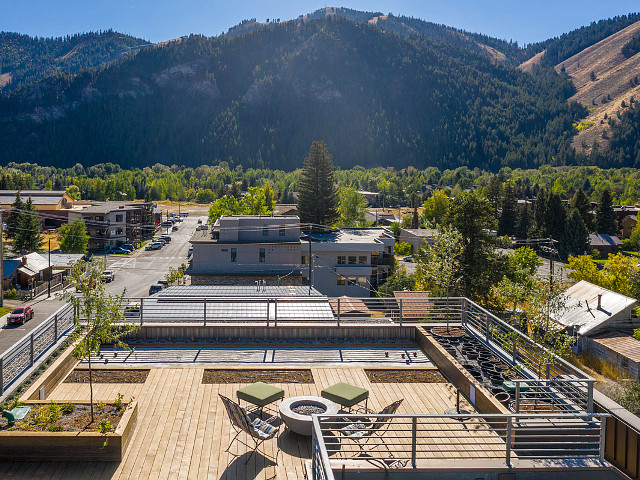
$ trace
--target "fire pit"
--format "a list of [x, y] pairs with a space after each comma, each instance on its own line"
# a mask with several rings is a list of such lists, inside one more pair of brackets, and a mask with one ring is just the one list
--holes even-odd
[[331, 401], [322, 397], [308, 396], [299, 396], [286, 399], [279, 406], [280, 417], [288, 428], [292, 431], [301, 435], [308, 436], [312, 435], [312, 414], [319, 414], [334, 415], [338, 413], [338, 405]]

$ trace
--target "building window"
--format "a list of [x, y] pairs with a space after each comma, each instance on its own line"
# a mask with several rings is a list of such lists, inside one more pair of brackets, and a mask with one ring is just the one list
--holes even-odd
[[346, 264], [346, 256], [338, 256], [337, 259], [337, 263], [338, 265], [342, 265]]
[[346, 284], [346, 280], [344, 276], [338, 276], [337, 279], [337, 285], [342, 286]]
[[355, 256], [349, 256], [348, 259], [348, 264], [351, 265], [355, 265], [357, 262], [357, 257]]
[[354, 276], [350, 276], [346, 279], [348, 280], [348, 285], [356, 285], [357, 279], [358, 278]]
[[123, 216], [121, 213], [120, 215], [116, 215], [116, 222], [123, 222]]
[[309, 260], [309, 255], [303, 255], [301, 258], [301, 263], [304, 265], [306, 265], [310, 263]]
[[264, 263], [265, 261], [265, 248], [260, 248], [259, 253], [259, 261], [260, 263]]
[[279, 231], [279, 236], [284, 237], [285, 235], [285, 228], [280, 228]]
[[236, 262], [237, 260], [237, 249], [235, 248], [231, 248], [230, 251], [231, 258], [231, 262]]
[[359, 261], [357, 262], [361, 265], [366, 265], [367, 263], [367, 256], [359, 256]]
[[269, 231], [268, 227], [263, 227], [263, 236], [267, 236], [269, 235]]
[[359, 285], [363, 287], [367, 287], [367, 278], [364, 276], [358, 276], [357, 279], [358, 286]]

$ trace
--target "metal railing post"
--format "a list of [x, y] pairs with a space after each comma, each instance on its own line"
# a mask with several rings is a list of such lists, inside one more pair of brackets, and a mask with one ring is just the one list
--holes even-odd
[[515, 413], [521, 413], [519, 412], [520, 404], [520, 382], [516, 379], [515, 381], [516, 385], [516, 389], [515, 394], [516, 392], [515, 407]]
[[511, 454], [512, 444], [511, 446], [512, 440], [512, 417], [508, 415], [507, 420], [506, 445], [506, 455], [505, 459], [507, 467], [511, 467]]
[[54, 316], [54, 343], [57, 341], [58, 337], [58, 317], [57, 312]]
[[462, 306], [461, 317], [461, 325], [464, 327], [467, 323], [467, 316], [468, 302], [466, 298], [461, 299]]
[[403, 300], [401, 297], [399, 300], [399, 325], [402, 326], [403, 324]]
[[594, 382], [590, 380], [587, 384], [587, 399], [586, 412], [589, 413], [593, 413], [594, 403], [593, 394]]
[[277, 309], [278, 303], [277, 299], [278, 298], [274, 299], [274, 327], [278, 326], [277, 325], [277, 319], [278, 321], [277, 313]]
[[0, 357], [0, 394], [1, 396], [4, 392], [4, 357]]
[[606, 427], [606, 423], [607, 417], [602, 415], [601, 419], [600, 436], [599, 453], [599, 457], [602, 462], [604, 462], [605, 458], [605, 449]]
[[141, 298], [140, 301], [140, 325], [143, 325], [144, 310], [143, 307], [144, 298]]
[[517, 360], [517, 342], [518, 336], [512, 333], [512, 361], [515, 367]]
[[203, 323], [205, 327], [207, 323], [207, 298], [204, 298], [203, 303]]
[[484, 315], [485, 319], [485, 326], [486, 324], [485, 333], [485, 339], [487, 344], [489, 344], [490, 340], [490, 318], [488, 314], [486, 314]]
[[270, 317], [270, 307], [271, 299], [267, 299], [266, 302], [266, 323], [267, 327], [269, 325]]
[[341, 301], [340, 296], [337, 300], [337, 326], [340, 327], [341, 303]]
[[411, 456], [412, 468], [417, 468], [417, 417], [414, 416], [412, 419], [412, 452]]
[[33, 332], [30, 336], [30, 364], [33, 365], [34, 363], [34, 337]]

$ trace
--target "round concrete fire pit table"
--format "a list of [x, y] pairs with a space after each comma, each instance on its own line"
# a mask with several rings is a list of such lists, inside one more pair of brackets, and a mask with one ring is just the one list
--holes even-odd
[[311, 396], [299, 396], [289, 398], [280, 403], [279, 408], [280, 417], [288, 428], [294, 432], [304, 436], [312, 436], [312, 414], [316, 413], [323, 415], [334, 415], [338, 413], [338, 405], [330, 400], [321, 397]]

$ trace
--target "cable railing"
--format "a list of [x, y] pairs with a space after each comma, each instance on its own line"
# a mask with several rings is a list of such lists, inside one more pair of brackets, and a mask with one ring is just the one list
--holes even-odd
[[66, 304], [31, 332], [26, 335], [12, 347], [0, 356], [0, 395], [23, 373], [35, 364], [37, 360], [63, 337], [71, 332], [75, 327], [75, 308], [70, 304]]
[[536, 468], [553, 467], [553, 461], [582, 460], [604, 461], [604, 445], [607, 414], [576, 415], [572, 414], [533, 414], [487, 415], [462, 413], [450, 415], [336, 415], [332, 416], [314, 415], [312, 469], [314, 480], [333, 479], [333, 468], [348, 461], [349, 468], [375, 467], [385, 469], [411, 469], [427, 467], [434, 462], [457, 462], [470, 461], [477, 465], [480, 461], [490, 460], [503, 462], [505, 466], [511, 466], [514, 460], [544, 460], [536, 464]]

